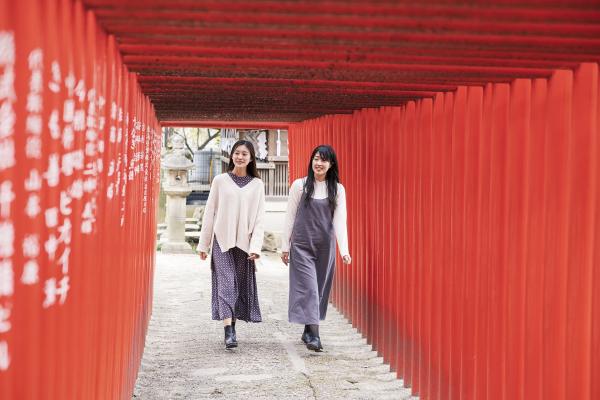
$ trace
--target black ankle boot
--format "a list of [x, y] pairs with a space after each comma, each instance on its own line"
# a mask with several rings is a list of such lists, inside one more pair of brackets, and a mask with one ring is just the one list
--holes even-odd
[[235, 329], [236, 321], [237, 320], [232, 320], [232, 324], [231, 327], [232, 325], [233, 337], [234, 340], [237, 344], [236, 328]]
[[309, 336], [309, 339], [307, 343], [306, 341], [306, 347], [310, 350], [312, 350], [316, 352], [322, 352], [323, 348], [319, 337], [317, 336]]
[[224, 339], [225, 347], [228, 349], [237, 347], [237, 342], [235, 339], [232, 326], [228, 325], [224, 327], [224, 334], [225, 332]]
[[310, 339], [310, 329], [309, 325], [305, 325], [304, 331], [301, 337], [302, 343], [303, 341], [306, 345]]
[[307, 335], [308, 339], [306, 343], [306, 347], [310, 350], [316, 351], [317, 352], [321, 352], [323, 349], [320, 339], [319, 334], [319, 325], [309, 325], [309, 331]]

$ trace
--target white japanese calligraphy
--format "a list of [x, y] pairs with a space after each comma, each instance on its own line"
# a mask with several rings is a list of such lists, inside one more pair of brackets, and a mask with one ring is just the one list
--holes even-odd
[[81, 199], [83, 195], [83, 182], [81, 179], [77, 179], [73, 181], [71, 185], [68, 189], [69, 196], [73, 199]]
[[30, 217], [30, 218], [34, 218], [38, 215], [39, 215], [41, 211], [40, 202], [40, 198], [38, 194], [30, 194], [28, 198], [25, 210], [26, 215]]
[[62, 225], [58, 227], [58, 230], [60, 234], [59, 238], [59, 242], [61, 242], [67, 244], [67, 245], [71, 243], [72, 231], [72, 226], [71, 222], [69, 218], [65, 218]]
[[11, 101], [3, 101], [0, 105], [0, 138], [6, 138], [12, 135], [14, 131], [14, 127], [16, 120], [16, 115], [13, 108]]
[[12, 203], [15, 199], [15, 194], [12, 190], [12, 181], [5, 181], [0, 184], [0, 217], [4, 218], [8, 218], [10, 216], [11, 206]]
[[14, 274], [12, 262], [9, 260], [0, 260], [0, 296], [12, 296], [14, 292]]
[[0, 64], [14, 64], [15, 60], [15, 52], [14, 33], [5, 31], [0, 31]]
[[62, 305], [66, 301], [67, 293], [69, 289], [69, 276], [65, 276], [60, 280], [58, 288], [55, 277], [48, 279], [45, 283], [44, 291], [46, 296], [42, 307], [47, 308], [56, 303], [56, 299], [60, 296], [60, 302]]
[[44, 174], [44, 178], [46, 178], [49, 187], [55, 187], [58, 185], [60, 176], [59, 159], [59, 154], [51, 154], [49, 157], [49, 163], [48, 170]]
[[46, 227], [49, 228], [53, 228], [57, 226], [58, 224], [58, 208], [54, 207], [50, 208], [48, 208], [45, 212], [45, 217]]
[[27, 191], [37, 191], [41, 189], [42, 185], [42, 181], [41, 176], [38, 170], [36, 169], [31, 169], [28, 177], [25, 182], [25, 187]]
[[28, 260], [25, 264], [21, 278], [21, 283], [27, 285], [31, 285], [36, 284], [39, 280], [39, 266], [36, 260]]
[[28, 115], [26, 119], [26, 132], [36, 135], [41, 135], [42, 131], [42, 125], [43, 127], [42, 119], [41, 115], [37, 114], [31, 114], [33, 115]]
[[14, 141], [9, 138], [7, 139], [0, 139], [0, 171], [13, 167], [16, 163], [15, 156], [15, 150]]
[[58, 61], [53, 61], [51, 65], [51, 73], [52, 77], [50, 82], [48, 86], [50, 90], [54, 93], [58, 93], [60, 90], [61, 75], [60, 68]]
[[59, 257], [58, 264], [63, 266], [62, 267], [62, 273], [64, 274], [68, 273], [69, 265], [69, 259], [71, 250], [70, 247], [66, 247], [63, 252], [61, 256]]
[[0, 341], [0, 370], [6, 370], [9, 368], [10, 364], [10, 357], [8, 347], [8, 343], [5, 341]]
[[58, 110], [53, 110], [49, 118], [48, 126], [50, 133], [51, 138], [56, 140], [60, 138], [61, 134], [60, 133], [59, 118], [59, 114]]
[[74, 170], [79, 170], [83, 169], [84, 165], [84, 155], [82, 150], [76, 150], [69, 153], [63, 154], [61, 168], [62, 172], [65, 176], [69, 176], [73, 174]]
[[31, 258], [35, 258], [39, 256], [40, 250], [39, 239], [39, 235], [35, 234], [30, 234], [24, 237], [22, 246], [23, 248], [23, 253], [26, 257]]
[[63, 133], [61, 138], [63, 146], [66, 149], [72, 149], [75, 138], [73, 129], [71, 125], [65, 125], [63, 129]]
[[4, 221], [0, 223], [0, 257], [8, 258], [13, 256], [14, 252], [14, 227], [11, 221]]
[[48, 240], [45, 242], [44, 247], [47, 253], [50, 260], [54, 260], [57, 248], [58, 248], [59, 242], [55, 235], [54, 234], [50, 234]]
[[29, 136], [26, 140], [26, 156], [31, 159], [40, 159], [42, 156], [42, 142], [40, 137], [36, 136]]
[[70, 207], [72, 200], [68, 193], [64, 192], [66, 191], [61, 191], [60, 196], [60, 211], [63, 216], [67, 216], [72, 214], [72, 210]]
[[11, 324], [9, 318], [10, 320], [11, 309], [8, 307], [4, 307], [1, 303], [0, 306], [0, 333], [5, 333], [11, 330]]

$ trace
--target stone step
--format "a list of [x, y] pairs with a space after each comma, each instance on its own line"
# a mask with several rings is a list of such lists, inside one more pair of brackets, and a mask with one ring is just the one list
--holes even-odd
[[198, 231], [200, 230], [200, 226], [199, 224], [191, 223], [186, 223], [185, 226], [185, 230], [188, 231]]

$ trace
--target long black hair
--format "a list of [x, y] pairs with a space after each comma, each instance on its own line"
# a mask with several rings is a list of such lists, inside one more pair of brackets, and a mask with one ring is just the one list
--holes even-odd
[[328, 200], [332, 213], [334, 212], [336, 207], [337, 185], [339, 182], [339, 174], [337, 157], [333, 148], [329, 145], [318, 145], [312, 152], [308, 166], [307, 178], [304, 185], [303, 190], [305, 194], [305, 206], [308, 206], [314, 192], [315, 178], [312, 163], [315, 156], [318, 153], [322, 160], [329, 161], [331, 165], [326, 174], [327, 190]]
[[255, 151], [252, 143], [246, 140], [239, 140], [235, 142], [231, 150], [229, 157], [228, 169], [226, 170], [229, 172], [233, 171], [235, 165], [233, 161], [233, 155], [238, 146], [244, 145], [249, 151], [251, 156], [251, 160], [247, 166], [247, 174], [255, 178], [261, 179], [257, 169]]

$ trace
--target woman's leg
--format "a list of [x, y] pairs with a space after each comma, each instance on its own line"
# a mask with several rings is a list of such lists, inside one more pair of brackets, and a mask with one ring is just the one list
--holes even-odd
[[212, 286], [212, 318], [215, 320], [223, 320], [225, 326], [231, 325], [231, 320], [234, 316], [238, 290], [236, 282], [236, 274], [234, 262], [231, 251], [222, 252], [215, 237], [213, 244], [212, 261], [213, 288]]

